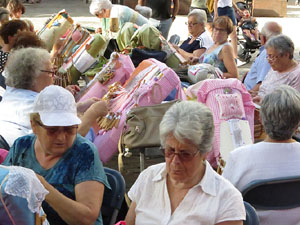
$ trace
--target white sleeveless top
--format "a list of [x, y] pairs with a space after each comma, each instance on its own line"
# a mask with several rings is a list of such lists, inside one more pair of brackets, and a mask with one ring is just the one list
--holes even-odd
[[219, 0], [217, 6], [222, 8], [227, 6], [232, 7], [232, 0]]

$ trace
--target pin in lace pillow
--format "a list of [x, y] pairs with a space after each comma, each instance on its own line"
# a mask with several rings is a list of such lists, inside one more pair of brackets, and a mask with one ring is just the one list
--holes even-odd
[[216, 97], [219, 107], [220, 111], [220, 119], [222, 119], [226, 120], [234, 118], [237, 119], [244, 119], [245, 117], [245, 113], [242, 98], [240, 94], [239, 93], [236, 93], [232, 94], [217, 94]]

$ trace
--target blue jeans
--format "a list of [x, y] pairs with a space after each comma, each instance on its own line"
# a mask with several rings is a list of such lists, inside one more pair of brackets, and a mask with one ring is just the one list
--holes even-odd
[[222, 8], [220, 7], [219, 6], [217, 10], [218, 12], [218, 16], [228, 16], [232, 21], [234, 26], [235, 25], [236, 27], [237, 23], [234, 10], [232, 7], [227, 6]]
[[158, 20], [151, 18], [150, 17], [150, 21], [151, 25], [155, 26], [161, 33], [163, 37], [167, 40], [170, 28], [171, 28], [172, 22], [172, 18], [167, 19], [163, 20]]

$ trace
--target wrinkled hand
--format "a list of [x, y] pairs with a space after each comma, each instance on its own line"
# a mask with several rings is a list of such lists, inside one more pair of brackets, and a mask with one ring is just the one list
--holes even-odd
[[251, 94], [252, 98], [256, 97], [257, 95], [258, 97], [258, 91], [249, 90], [248, 92]]
[[253, 102], [259, 105], [261, 104], [262, 98], [261, 97], [257, 95], [258, 96], [256, 96], [252, 98]]
[[188, 64], [193, 65], [199, 63], [199, 58], [197, 57], [190, 57], [188, 60]]
[[95, 30], [95, 34], [96, 33], [102, 34], [102, 29], [103, 28], [99, 27]]
[[90, 98], [82, 102], [77, 103], [77, 111], [79, 114], [83, 114], [90, 106], [97, 102], [101, 100], [102, 99], [95, 97], [91, 97], [93, 98]]
[[100, 100], [93, 104], [88, 108], [84, 114], [84, 116], [85, 116], [93, 120], [96, 120], [97, 118], [105, 116], [108, 112], [108, 106], [106, 101], [102, 101]]
[[179, 46], [174, 44], [171, 45], [175, 48], [176, 51], [179, 51]]
[[64, 89], [66, 89], [71, 92], [73, 96], [78, 92], [80, 91], [80, 87], [77, 85], [69, 85]]

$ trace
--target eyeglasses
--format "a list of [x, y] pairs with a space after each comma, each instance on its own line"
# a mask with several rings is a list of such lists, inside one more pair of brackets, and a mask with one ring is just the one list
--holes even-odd
[[185, 25], [191, 26], [191, 27], [196, 25], [200, 23], [197, 23], [185, 22]]
[[52, 77], [55, 77], [56, 73], [56, 71], [51, 70], [53, 71], [47, 70], [41, 70], [39, 71], [51, 74]]
[[72, 126], [67, 126], [63, 127], [57, 126], [46, 126], [41, 123], [42, 122], [36, 121], [37, 124], [42, 127], [46, 130], [48, 135], [51, 136], [58, 135], [56, 134], [60, 131], [64, 131], [63, 132], [69, 135], [73, 135], [77, 133], [77, 131], [78, 125]]
[[213, 29], [214, 31], [225, 32], [227, 33], [227, 30], [225, 29], [214, 27]]
[[282, 54], [275, 55], [269, 54], [266, 56], [266, 59], [270, 61], [274, 61], [283, 56], [282, 55]]
[[175, 150], [176, 149], [170, 148], [160, 148], [162, 152], [166, 158], [172, 158], [176, 155], [178, 156], [181, 161], [190, 161], [200, 152], [198, 151], [192, 152], [184, 151], [180, 151], [176, 153]]

